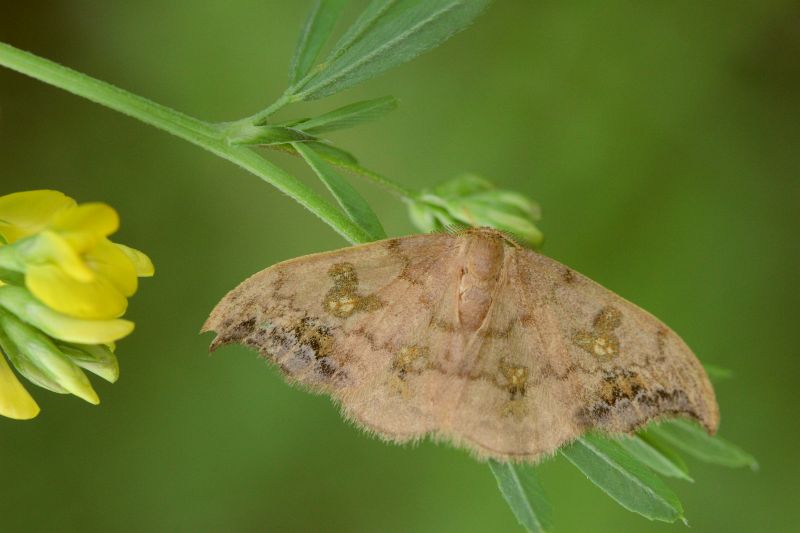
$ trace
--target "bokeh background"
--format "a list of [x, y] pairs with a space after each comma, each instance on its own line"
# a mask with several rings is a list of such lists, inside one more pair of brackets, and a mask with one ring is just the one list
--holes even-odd
[[[717, 386], [722, 412], [721, 434], [758, 456], [761, 471], [730, 470], [689, 462], [696, 484], [673, 482], [695, 532], [795, 531], [800, 522], [798, 440], [798, 201], [800, 197], [800, 5], [794, 1], [567, 2], [502, 0], [469, 29], [430, 54], [330, 100], [290, 109], [281, 116], [303, 116], [362, 98], [392, 94], [401, 99], [401, 108], [383, 121], [330, 136], [369, 166], [409, 185], [421, 188], [464, 171], [476, 172], [537, 199], [544, 208], [545, 251], [656, 314], [678, 331], [704, 360], [733, 369], [737, 377]], [[158, 276], [143, 283], [130, 312], [138, 331], [118, 346], [123, 375], [115, 386], [95, 381], [104, 404], [98, 407], [36, 389], [43, 412], [33, 423], [0, 419], [0, 528], [4, 531], [279, 531], [490, 532], [519, 530], [488, 469], [458, 450], [429, 443], [410, 448], [382, 444], [343, 422], [328, 400], [286, 386], [275, 370], [238, 346], [207, 356], [208, 337], [197, 333], [213, 303], [248, 275], [281, 260], [346, 244], [316, 218], [256, 178], [176, 138], [15, 73], [0, 69], [0, 192], [55, 187], [82, 201], [103, 200], [118, 208], [124, 221], [118, 239], [151, 253]], [[217, 121], [238, 118], [263, 107], [283, 90], [289, 59], [309, 2], [251, 0], [100, 2], [77, 0], [4, 2], [0, 11], [0, 39], [73, 67], [199, 117]], [[560, 531], [677, 531], [684, 526], [653, 523], [623, 510], [559, 458], [540, 467]], [[388, 194], [357, 181], [393, 236], [413, 232], [402, 206]], [[270, 155], [283, 166], [313, 181], [297, 160]]]

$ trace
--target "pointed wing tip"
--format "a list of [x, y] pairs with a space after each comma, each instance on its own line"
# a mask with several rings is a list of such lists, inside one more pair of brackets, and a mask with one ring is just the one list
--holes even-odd
[[209, 346], [209, 353], [213, 353], [220, 347], [225, 344], [226, 344], [223, 339], [221, 335], [218, 334], [218, 326], [212, 315], [203, 325], [200, 330], [199, 334], [211, 333], [215, 333], [216, 335], [212, 341]]
[[209, 354], [213, 353], [219, 348], [225, 344], [219, 336], [217, 336], [211, 343], [209, 346]]

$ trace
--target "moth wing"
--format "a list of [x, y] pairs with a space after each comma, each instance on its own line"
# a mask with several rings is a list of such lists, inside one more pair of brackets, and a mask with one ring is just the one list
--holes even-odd
[[455, 293], [457, 241], [445, 233], [400, 238], [304, 257], [278, 264], [254, 275], [228, 294], [213, 310], [203, 330], [217, 333], [212, 349], [224, 344], [239, 343], [258, 349], [261, 355], [275, 363], [289, 379], [315, 391], [328, 393], [340, 403], [345, 416], [387, 439], [401, 441], [417, 438], [437, 428], [439, 373], [430, 370], [432, 354], [451, 350], [453, 332], [435, 325], [450, 320], [457, 314], [455, 298], [442, 298], [442, 294]]
[[529, 250], [511, 248], [487, 323], [478, 333], [482, 337], [452, 425], [453, 439], [468, 446], [479, 455], [533, 461], [592, 429], [610, 433], [631, 432], [653, 419], [682, 415], [697, 420], [712, 434], [718, 425], [719, 411], [710, 382], [697, 358], [680, 337], [652, 315], [584, 276], [551, 259]]

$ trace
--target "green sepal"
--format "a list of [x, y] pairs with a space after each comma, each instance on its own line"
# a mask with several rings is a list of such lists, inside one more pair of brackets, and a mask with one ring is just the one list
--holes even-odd
[[[36, 375], [47, 379], [35, 380], [33, 382], [58, 393], [58, 387], [79, 397], [90, 403], [99, 404], [99, 399], [86, 376], [77, 365], [61, 352], [51, 340], [39, 330], [30, 326], [6, 311], [0, 311], [0, 326], [17, 350], [14, 356], [26, 361], [20, 367], [32, 373], [31, 366], [38, 371]], [[54, 383], [59, 387], [48, 386]]]
[[[10, 339], [0, 324], [0, 351], [4, 352], [8, 359], [17, 371], [30, 382], [38, 386], [56, 393], [63, 394], [69, 394], [69, 392], [63, 387], [47, 372], [45, 372], [35, 364], [19, 350], [18, 346]], [[0, 314], [5, 313], [1, 309]]]
[[111, 383], [115, 383], [119, 377], [119, 366], [117, 358], [113, 351], [107, 345], [91, 345], [71, 343], [62, 343], [58, 342], [57, 345], [61, 352], [65, 354], [73, 363]]

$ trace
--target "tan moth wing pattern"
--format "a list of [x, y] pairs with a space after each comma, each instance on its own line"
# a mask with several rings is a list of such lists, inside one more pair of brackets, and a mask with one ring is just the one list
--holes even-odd
[[203, 330], [218, 332], [211, 349], [231, 342], [250, 346], [278, 365], [290, 380], [335, 397], [347, 418], [384, 438], [399, 442], [430, 436], [463, 446], [482, 457], [534, 461], [592, 428], [611, 433], [630, 432], [649, 421], [664, 416], [685, 416], [697, 420], [713, 433], [719, 421], [713, 390], [699, 362], [679, 337], [651, 315], [560, 263], [518, 246], [495, 230], [481, 229], [458, 233], [410, 236], [299, 258], [276, 265], [249, 278], [225, 297], [213, 311]]

